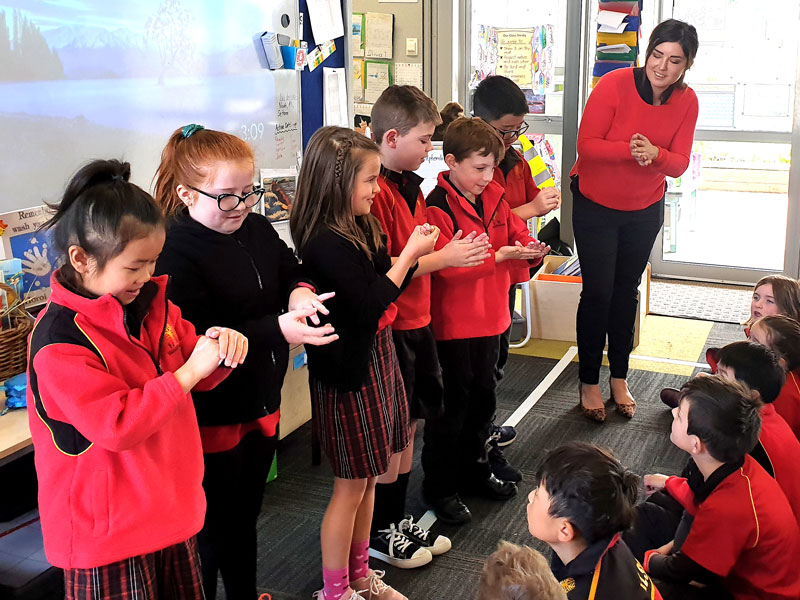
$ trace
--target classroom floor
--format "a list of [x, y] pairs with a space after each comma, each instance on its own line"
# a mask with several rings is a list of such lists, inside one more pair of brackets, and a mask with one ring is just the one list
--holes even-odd
[[[473, 513], [473, 522], [460, 528], [434, 524], [433, 529], [451, 537], [454, 548], [425, 567], [413, 570], [396, 569], [373, 559], [371, 567], [386, 570], [386, 580], [412, 600], [473, 599], [483, 561], [503, 538], [547, 550], [528, 534], [525, 516], [526, 497], [533, 485], [535, 472], [545, 451], [569, 440], [591, 441], [610, 447], [621, 461], [637, 473], [679, 471], [686, 458], [668, 439], [671, 417], [657, 397], [662, 386], [678, 386], [700, 369], [706, 348], [742, 339], [739, 325], [650, 316], [646, 317], [641, 345], [633, 351], [639, 358], [632, 361], [628, 382], [640, 406], [635, 417], [630, 422], [612, 410], [605, 424], [599, 425], [586, 420], [577, 408], [577, 362], [560, 360], [573, 344], [557, 342], [535, 342], [511, 355], [506, 374], [498, 389], [498, 423], [504, 422], [554, 369], [564, 368], [526, 415], [518, 422], [518, 439], [504, 450], [508, 459], [524, 473], [519, 495], [506, 503], [464, 498]], [[325, 461], [321, 467], [311, 467], [310, 428], [308, 424], [282, 441], [278, 454], [279, 478], [267, 486], [259, 526], [259, 592], [269, 592], [274, 600], [307, 600], [321, 585], [319, 528], [332, 486], [332, 477]], [[421, 479], [418, 444], [409, 489], [408, 510], [418, 517], [427, 510], [419, 494]], [[603, 371], [600, 384], [606, 389], [607, 369]], [[218, 598], [225, 598], [221, 583]]]

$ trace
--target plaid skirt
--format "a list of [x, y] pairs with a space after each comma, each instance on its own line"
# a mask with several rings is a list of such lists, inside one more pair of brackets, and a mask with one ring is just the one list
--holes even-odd
[[202, 586], [202, 578], [196, 540], [194, 536], [188, 540], [155, 552], [134, 557], [95, 568], [64, 570], [65, 600], [95, 600], [99, 598], [111, 600], [201, 600], [205, 598]]
[[360, 390], [347, 392], [337, 389], [309, 376], [314, 432], [330, 462], [335, 476], [344, 479], [359, 479], [379, 476], [387, 471], [391, 455], [406, 449], [410, 439], [408, 404], [397, 360], [390, 327], [386, 327], [376, 334], [364, 383]]

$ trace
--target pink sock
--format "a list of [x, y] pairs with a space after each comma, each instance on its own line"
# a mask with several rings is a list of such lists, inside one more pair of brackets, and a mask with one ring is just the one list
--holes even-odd
[[323, 570], [324, 600], [340, 600], [349, 586], [348, 575], [348, 568], [336, 569], [328, 569], [323, 566]]
[[369, 569], [368, 562], [369, 556], [368, 552], [369, 546], [369, 538], [359, 542], [353, 542], [351, 546], [349, 560], [349, 580], [353, 581], [367, 576]]

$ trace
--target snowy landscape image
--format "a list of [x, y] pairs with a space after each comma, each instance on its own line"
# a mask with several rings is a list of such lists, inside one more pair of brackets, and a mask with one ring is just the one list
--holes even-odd
[[[0, 212], [57, 200], [67, 179], [81, 164], [92, 158], [121, 158], [131, 162], [134, 181], [148, 190], [162, 149], [172, 131], [190, 121], [239, 135], [257, 121], [269, 120], [266, 102], [274, 96], [274, 78], [264, 75], [253, 38], [269, 19], [269, 8], [257, 1], [220, 2], [216, 0], [142, 0], [120, 3], [97, 0], [0, 0], [0, 127], [3, 143], [0, 147]], [[247, 23], [252, 29], [241, 30], [240, 24]]]

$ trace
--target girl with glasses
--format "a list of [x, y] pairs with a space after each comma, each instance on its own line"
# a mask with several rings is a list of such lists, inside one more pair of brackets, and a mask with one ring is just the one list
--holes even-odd
[[155, 197], [169, 218], [166, 242], [155, 271], [171, 275], [171, 296], [187, 318], [201, 331], [211, 322], [241, 330], [251, 340], [248, 361], [213, 391], [194, 395], [205, 460], [204, 488], [207, 502], [206, 522], [198, 537], [206, 598], [215, 599], [217, 575], [220, 571], [228, 599], [256, 598], [256, 523], [262, 503], [264, 486], [276, 447], [281, 389], [288, 362], [289, 344], [323, 345], [337, 339], [332, 326], [310, 327], [306, 317], [318, 325], [317, 311], [328, 314], [322, 302], [333, 294], [317, 295], [313, 283], [302, 276], [298, 262], [266, 218], [250, 211], [264, 192], [253, 185], [254, 161], [252, 149], [242, 140], [229, 134], [191, 125], [175, 131], [165, 147], [155, 179]]

